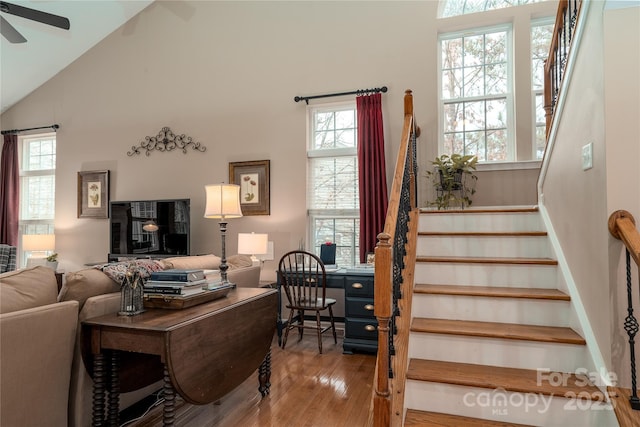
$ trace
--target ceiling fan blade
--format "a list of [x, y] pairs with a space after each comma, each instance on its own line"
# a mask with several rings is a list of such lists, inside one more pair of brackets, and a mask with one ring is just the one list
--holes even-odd
[[35, 21], [67, 30], [70, 30], [70, 23], [68, 19], [64, 17], [33, 9], [2, 1], [0, 4], [0, 10], [4, 12]]
[[0, 33], [11, 43], [23, 43], [27, 41], [12, 25], [1, 16], [0, 17]]

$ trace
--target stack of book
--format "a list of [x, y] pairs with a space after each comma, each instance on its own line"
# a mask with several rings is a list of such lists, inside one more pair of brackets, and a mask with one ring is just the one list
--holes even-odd
[[205, 289], [208, 283], [203, 270], [191, 269], [192, 270], [174, 269], [152, 272], [149, 279], [144, 286], [144, 293], [148, 295], [151, 294], [160, 294], [170, 296], [189, 296], [205, 292]]

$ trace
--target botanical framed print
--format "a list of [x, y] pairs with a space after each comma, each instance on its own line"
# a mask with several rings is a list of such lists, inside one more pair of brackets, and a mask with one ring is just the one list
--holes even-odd
[[78, 172], [77, 181], [78, 179], [78, 218], [108, 218], [109, 190], [109, 169], [102, 171], [84, 171]]
[[243, 215], [249, 216], [254, 215], [270, 215], [270, 160], [262, 160], [258, 161], [234, 162], [229, 163], [229, 183], [240, 185], [240, 194], [241, 208]]

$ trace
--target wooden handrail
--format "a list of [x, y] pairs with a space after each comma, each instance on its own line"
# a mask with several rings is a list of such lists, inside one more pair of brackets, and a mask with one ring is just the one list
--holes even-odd
[[640, 266], [640, 233], [636, 227], [635, 219], [629, 211], [619, 210], [611, 214], [608, 221], [608, 228], [612, 236], [622, 241], [637, 265]]
[[558, 96], [561, 86], [574, 32], [582, 4], [582, 0], [559, 0], [558, 8], [548, 57], [545, 64], [544, 73], [544, 104], [546, 128], [546, 137], [549, 137]]
[[631, 257], [635, 261], [636, 265], [640, 267], [640, 233], [636, 227], [635, 220], [629, 212], [623, 210], [619, 210], [612, 213], [608, 220], [608, 227], [612, 236], [622, 241], [625, 247], [627, 310], [627, 316], [625, 317], [623, 326], [628, 336], [630, 362], [631, 394], [629, 398], [630, 407], [634, 410], [640, 411], [640, 399], [637, 392], [637, 375], [635, 345], [635, 337], [640, 329], [640, 325], [634, 314], [633, 301], [634, 301], [631, 268]]
[[404, 100], [404, 119], [400, 146], [397, 158], [384, 229], [378, 236], [378, 243], [375, 249], [374, 295], [375, 293], [374, 312], [378, 322], [378, 344], [377, 361], [374, 385], [372, 418], [369, 424], [378, 427], [389, 427], [391, 418], [391, 388], [390, 384], [394, 321], [397, 309], [398, 287], [401, 280], [403, 262], [398, 262], [398, 257], [404, 257], [404, 248], [407, 238], [407, 224], [409, 220], [409, 213], [417, 207], [416, 184], [416, 154], [415, 139], [418, 134], [413, 115], [413, 97], [411, 91], [406, 90]]

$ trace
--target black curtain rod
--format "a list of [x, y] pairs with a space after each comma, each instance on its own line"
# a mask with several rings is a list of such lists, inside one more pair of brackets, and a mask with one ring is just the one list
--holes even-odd
[[45, 129], [51, 128], [55, 130], [59, 129], [60, 126], [57, 124], [47, 126], [30, 128], [21, 129], [7, 130], [2, 130], [1, 133], [2, 135], [9, 134], [16, 134], [25, 131], [27, 131]]
[[353, 91], [337, 93], [328, 94], [311, 96], [298, 96], [294, 97], [294, 102], [305, 101], [308, 105], [308, 101], [312, 99], [331, 97], [343, 96], [348, 95], [361, 95], [369, 93], [380, 93], [378, 92], [386, 93], [388, 89], [384, 86], [379, 88], [366, 89], [362, 89]]

